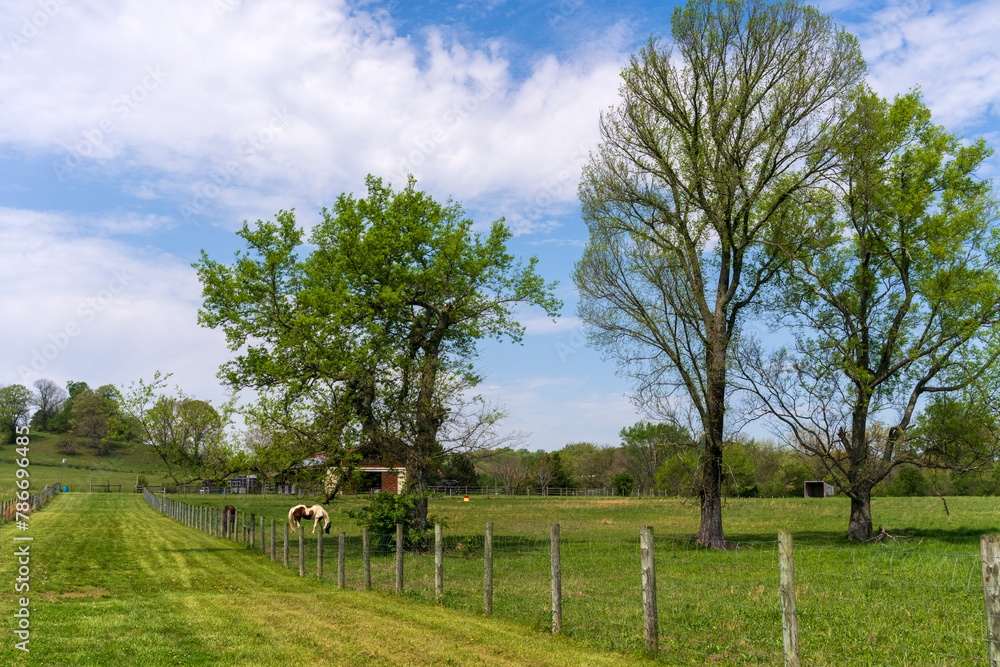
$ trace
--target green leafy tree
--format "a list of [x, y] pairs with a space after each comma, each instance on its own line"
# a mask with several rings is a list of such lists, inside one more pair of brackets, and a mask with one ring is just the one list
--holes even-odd
[[561, 452], [553, 452], [550, 457], [552, 469], [549, 483], [549, 487], [554, 488], [573, 488], [575, 485], [572, 477], [566, 469], [563, 461]]
[[723, 453], [723, 490], [725, 495], [733, 497], [756, 497], [760, 495], [752, 451], [745, 443], [735, 442], [727, 445]]
[[976, 172], [991, 153], [982, 140], [965, 143], [933, 123], [917, 92], [886, 101], [866, 90], [859, 90], [852, 104], [847, 138], [833, 148], [840, 168], [827, 195], [801, 204], [798, 221], [814, 235], [808, 245], [776, 242], [789, 262], [783, 281], [775, 286], [770, 304], [795, 334], [795, 348], [766, 355], [754, 344], [750, 353], [738, 356], [762, 412], [776, 416], [790, 442], [822, 463], [828, 476], [851, 500], [847, 539], [863, 542], [872, 538], [871, 492], [894, 468], [909, 463], [923, 465], [927, 458], [924, 444], [911, 430], [918, 403], [925, 397], [960, 390], [994, 374], [1000, 349], [1000, 284], [997, 269], [1000, 258], [992, 185]]
[[441, 522], [432, 516], [425, 517], [427, 522], [421, 527], [415, 521], [416, 499], [411, 495], [383, 493], [375, 495], [366, 505], [359, 509], [347, 511], [348, 516], [356, 520], [358, 526], [368, 526], [376, 553], [389, 553], [393, 548], [397, 524], [403, 526], [405, 540], [408, 545], [415, 546], [425, 545], [429, 532], [428, 526]]
[[0, 428], [6, 432], [8, 443], [15, 444], [17, 435], [17, 429], [28, 425], [28, 419], [33, 399], [32, 392], [22, 385], [7, 385], [0, 388]]
[[622, 448], [625, 454], [628, 471], [632, 475], [640, 493], [645, 493], [652, 489], [655, 484], [656, 472], [667, 458], [681, 451], [693, 451], [695, 446], [686, 430], [669, 423], [654, 423], [640, 421], [631, 426], [623, 428], [619, 434], [622, 440]]
[[495, 446], [501, 441], [494, 426], [503, 415], [497, 408], [465, 398], [480, 379], [472, 362], [480, 338], [520, 340], [525, 329], [513, 318], [516, 306], [537, 304], [553, 317], [560, 304], [536, 271], [534, 257], [524, 266], [505, 250], [511, 232], [498, 220], [482, 235], [456, 204], [441, 205], [416, 188], [412, 178], [400, 193], [369, 175], [366, 199], [343, 194], [313, 229], [306, 249], [292, 212], [281, 211], [274, 222], [259, 221], [253, 229], [246, 223], [239, 233], [248, 246], [229, 267], [205, 256], [196, 265], [206, 299], [198, 319], [204, 326], [222, 328], [237, 357], [223, 366], [219, 375], [233, 388], [251, 387], [263, 398], [251, 412], [253, 419], [273, 432], [294, 435], [298, 449], [322, 455], [332, 468], [339, 467], [352, 452], [405, 465], [408, 493], [414, 494], [414, 524], [422, 531], [426, 525], [427, 499], [424, 491], [448, 454]]
[[898, 470], [898, 472], [888, 487], [888, 495], [902, 497], [923, 496], [927, 495], [928, 483], [920, 469], [914, 466], [904, 466]]
[[90, 388], [86, 382], [78, 381], [69, 381], [67, 384], [67, 390], [68, 398], [62, 402], [62, 409], [54, 415], [49, 423], [49, 429], [54, 432], [63, 433], [67, 433], [73, 429], [73, 404], [75, 397], [82, 393]]
[[633, 477], [630, 473], [624, 472], [616, 474], [611, 477], [611, 485], [615, 495], [630, 496], [634, 488], [635, 481]]
[[226, 433], [235, 411], [235, 398], [226, 403], [220, 413], [210, 403], [187, 396], [177, 387], [173, 395], [165, 392], [170, 374], [163, 375], [158, 370], [149, 384], [140, 379], [122, 391], [115, 416], [111, 420], [111, 431], [119, 438], [131, 436], [152, 447], [163, 462], [169, 475], [178, 483], [199, 480], [222, 480], [232, 474], [249, 469], [246, 451]]
[[462, 451], [450, 457], [446, 472], [448, 478], [457, 482], [460, 486], [467, 487], [478, 486], [479, 482], [479, 476], [476, 470], [475, 464], [470, 456]]
[[656, 486], [674, 496], [688, 496], [694, 494], [696, 490], [696, 474], [698, 458], [695, 454], [676, 454], [665, 461], [656, 472]]
[[88, 389], [74, 397], [73, 408], [73, 432], [79, 437], [84, 439], [95, 451], [98, 456], [109, 454], [111, 448], [111, 442], [109, 438], [108, 420], [106, 407], [104, 399], [96, 394], [93, 390]]
[[699, 468], [700, 524], [696, 543], [711, 548], [730, 548], [722, 527], [723, 447], [731, 349], [749, 312], [785, 260], [764, 243], [785, 226], [791, 204], [819, 187], [832, 166], [829, 149], [839, 126], [839, 103], [863, 76], [864, 64], [857, 41], [813, 8], [793, 1], [692, 0], [673, 13], [671, 47], [651, 39], [622, 72], [621, 103], [601, 119], [602, 144], [585, 167], [578, 191], [590, 238], [573, 276], [581, 295], [579, 311], [592, 343], [620, 362], [622, 371], [636, 379], [636, 399], [653, 413], [666, 397], [678, 392], [695, 411], [704, 442]]

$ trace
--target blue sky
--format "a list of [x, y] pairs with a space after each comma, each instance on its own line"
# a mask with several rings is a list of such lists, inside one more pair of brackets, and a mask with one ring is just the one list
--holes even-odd
[[[122, 385], [164, 370], [188, 393], [218, 402], [225, 395], [214, 374], [230, 355], [220, 333], [196, 325], [201, 288], [190, 265], [204, 248], [213, 259], [227, 260], [240, 245], [234, 232], [244, 219], [270, 218], [280, 209], [295, 208], [299, 222], [310, 226], [341, 191], [362, 192], [365, 174], [373, 172], [399, 185], [413, 172], [420, 188], [443, 200], [453, 196], [482, 224], [503, 216], [514, 231], [514, 254], [539, 256], [541, 270], [567, 304], [558, 323], [526, 310], [524, 345], [484, 345], [479, 363], [488, 376], [480, 393], [508, 408], [507, 429], [531, 433], [525, 446], [553, 450], [575, 440], [617, 445], [617, 431], [640, 418], [628, 399], [629, 383], [583, 343], [570, 273], [587, 237], [576, 199], [577, 181], [588, 151], [596, 146], [599, 113], [617, 100], [618, 74], [625, 60], [651, 35], [668, 37], [672, 3], [563, 1], [551, 2], [342, 2], [326, 0], [5, 0], [0, 11], [0, 294], [1, 383], [30, 383], [40, 377]], [[887, 97], [919, 86], [938, 123], [966, 137], [982, 136], [998, 144], [1000, 6], [990, 2], [864, 2], [833, 0], [817, 5], [860, 37], [875, 89]], [[985, 175], [994, 179], [998, 163], [994, 158]]]

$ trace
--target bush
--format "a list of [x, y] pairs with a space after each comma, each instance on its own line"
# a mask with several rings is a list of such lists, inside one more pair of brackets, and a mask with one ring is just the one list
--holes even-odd
[[920, 469], [910, 466], [905, 466], [899, 470], [895, 478], [888, 486], [887, 493], [891, 496], [922, 496], [927, 495], [927, 482]]
[[69, 436], [64, 436], [59, 439], [56, 444], [56, 449], [59, 453], [67, 455], [75, 455], [78, 453], [76, 444]]
[[[373, 543], [373, 548], [379, 553], [386, 553], [393, 550], [397, 523], [403, 525], [405, 545], [423, 547], [434, 530], [418, 531], [413, 528], [413, 511], [415, 504], [413, 496], [383, 492], [375, 495], [367, 505], [358, 510], [351, 510], [346, 513], [361, 526], [367, 526]], [[428, 515], [427, 526], [442, 523], [434, 517]]]
[[634, 486], [634, 479], [632, 475], [628, 473], [619, 473], [611, 477], [611, 484], [615, 495], [630, 496], [632, 493]]

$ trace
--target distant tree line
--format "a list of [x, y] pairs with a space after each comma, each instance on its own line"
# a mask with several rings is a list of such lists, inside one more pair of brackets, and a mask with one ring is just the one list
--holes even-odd
[[122, 416], [119, 411], [120, 394], [110, 383], [93, 389], [84, 381], [69, 381], [64, 388], [46, 377], [33, 382], [33, 389], [17, 384], [0, 387], [0, 428], [4, 433], [4, 441], [12, 444], [16, 429], [28, 426], [32, 432], [44, 432], [63, 435], [57, 445], [60, 453], [71, 455], [79, 453], [78, 448], [81, 444], [100, 456], [108, 454], [123, 442], [131, 440], [128, 429], [121, 429]]
[[[683, 428], [641, 421], [620, 431], [621, 441], [617, 446], [580, 442], [569, 443], [554, 451], [505, 448], [451, 456], [439, 472], [441, 480], [469, 487], [487, 486], [506, 489], [597, 488], [621, 495], [645, 494], [651, 491], [677, 497], [697, 497], [699, 445]], [[728, 498], [777, 497], [803, 497], [805, 481], [832, 481], [822, 459], [770, 440], [739, 436], [727, 442], [723, 452], [723, 496]], [[1000, 495], [1000, 464], [990, 462], [968, 470], [935, 467], [929, 463], [925, 466], [910, 465], [900, 467], [872, 488], [875, 496], [976, 495], [981, 496]], [[923, 419], [921, 437], [941, 439]], [[997, 441], [996, 431], [984, 436]]]

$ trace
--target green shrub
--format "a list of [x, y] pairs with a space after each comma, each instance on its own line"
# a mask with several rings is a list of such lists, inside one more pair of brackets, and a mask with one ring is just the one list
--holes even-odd
[[899, 470], [895, 478], [888, 486], [887, 491], [889, 496], [899, 496], [903, 497], [914, 496], [922, 496], [927, 495], [928, 487], [927, 482], [920, 469], [910, 466], [905, 466]]
[[[413, 512], [415, 504], [413, 495], [396, 494], [383, 492], [373, 496], [367, 505], [357, 510], [351, 510], [346, 513], [360, 525], [368, 527], [374, 549], [380, 552], [392, 551], [397, 524], [403, 525], [405, 543], [409, 546], [423, 547], [433, 532], [433, 528], [423, 531], [417, 531], [413, 526]], [[436, 523], [442, 523], [434, 517], [428, 516], [427, 525], [431, 527]]]
[[611, 477], [611, 484], [615, 495], [630, 496], [632, 493], [634, 486], [634, 479], [632, 475], [628, 473], [619, 473]]

